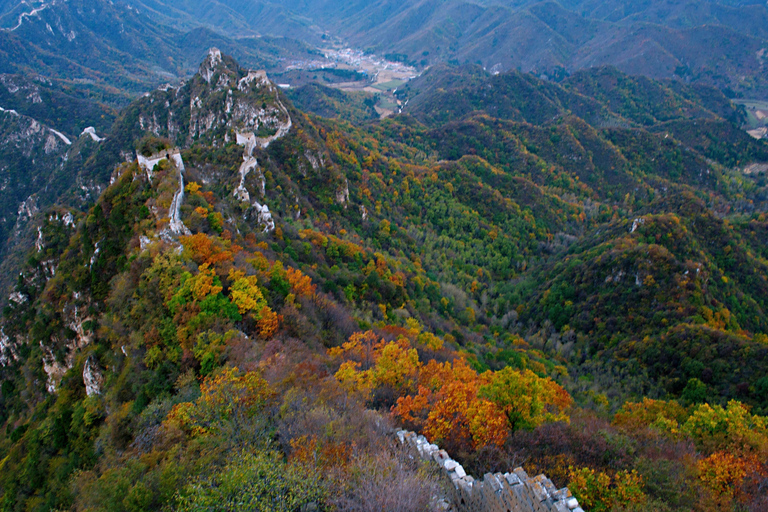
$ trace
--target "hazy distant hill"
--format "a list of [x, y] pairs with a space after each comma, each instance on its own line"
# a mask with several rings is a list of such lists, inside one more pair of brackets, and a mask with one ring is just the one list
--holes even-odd
[[319, 45], [324, 35], [419, 65], [448, 61], [479, 64], [494, 71], [517, 69], [551, 76], [587, 67], [611, 64], [626, 72], [659, 78], [674, 77], [730, 89], [736, 93], [766, 97], [764, 65], [768, 44], [768, 8], [761, 3], [692, 1], [684, 2], [569, 1], [555, 2], [464, 0], [376, 0], [370, 3], [351, 0], [341, 2], [290, 0], [278, 3], [265, 1], [213, 3], [190, 0], [180, 3], [157, 0], [147, 0], [139, 4], [168, 22], [183, 26], [196, 23], [227, 33], [291, 36]]
[[249, 38], [234, 40], [225, 35], [202, 28], [200, 23], [178, 29], [166, 24], [173, 16], [163, 16], [129, 5], [101, 0], [72, 0], [65, 2], [39, 2], [37, 8], [25, 7], [22, 15], [17, 7], [0, 18], [0, 25], [7, 28], [0, 30], [0, 73], [33, 73], [85, 87], [104, 89], [102, 95], [123, 96], [122, 103], [127, 103], [129, 97], [164, 82], [176, 82], [193, 73], [208, 48], [215, 45], [234, 55], [249, 66], [257, 68], [273, 68], [281, 58], [289, 55], [295, 58], [313, 54], [310, 48], [294, 40], [267, 38]]

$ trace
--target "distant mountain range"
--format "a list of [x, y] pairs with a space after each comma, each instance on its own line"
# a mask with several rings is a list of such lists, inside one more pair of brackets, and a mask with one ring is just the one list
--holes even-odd
[[686, 81], [710, 84], [747, 96], [767, 97], [764, 67], [768, 42], [768, 9], [764, 3], [751, 2], [663, 1], [649, 2], [576, 0], [564, 2], [435, 0], [320, 1], [289, 0], [280, 2], [238, 0], [226, 2], [146, 0], [129, 3], [164, 23], [182, 28], [200, 25], [225, 34], [289, 36], [319, 46], [332, 39], [423, 66], [443, 61], [478, 64], [492, 71], [522, 70], [553, 78], [591, 66], [613, 65], [625, 72], [659, 78], [676, 77]]
[[87, 89], [97, 89], [101, 100], [125, 104], [135, 95], [164, 82], [176, 82], [192, 74], [209, 47], [217, 46], [252, 67], [274, 69], [280, 59], [289, 56], [297, 58], [317, 55], [311, 48], [294, 40], [255, 37], [231, 39], [219, 32], [213, 32], [196, 23], [193, 28], [178, 23], [179, 29], [163, 23], [170, 19], [127, 4], [98, 0], [69, 0], [18, 4], [13, 9], [6, 5], [4, 13], [0, 17], [0, 72], [35, 74]]
[[190, 75], [208, 47], [216, 46], [252, 68], [278, 69], [285, 58], [299, 59], [311, 56], [314, 48], [339, 42], [423, 67], [442, 62], [477, 64], [492, 72], [518, 70], [556, 79], [584, 68], [611, 64], [626, 73], [715, 85], [733, 96], [768, 98], [764, 68], [768, 52], [768, 9], [764, 3], [746, 2], [670, 1], [644, 2], [578, 0], [550, 1], [430, 0], [320, 1], [288, 0], [281, 2], [250, 0], [172, 2], [168, 0], [108, 1], [59, 0], [17, 3], [5, 2], [0, 9], [0, 73], [35, 73], [98, 89], [106, 99], [138, 93], [150, 85]]

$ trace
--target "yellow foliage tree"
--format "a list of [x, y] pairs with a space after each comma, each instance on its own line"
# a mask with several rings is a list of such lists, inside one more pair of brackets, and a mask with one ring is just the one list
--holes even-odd
[[505, 414], [512, 430], [523, 429], [532, 429], [545, 422], [568, 421], [566, 411], [572, 404], [572, 399], [566, 391], [551, 379], [540, 377], [530, 370], [517, 371], [510, 368], [505, 368], [497, 372], [486, 372], [483, 376], [487, 383], [480, 387], [479, 395], [495, 403]]
[[684, 422], [690, 414], [689, 410], [674, 401], [667, 401], [644, 398], [642, 402], [626, 402], [613, 418], [613, 425], [625, 431], [634, 433], [646, 428], [651, 428], [667, 434], [676, 435], [680, 433], [680, 424]]
[[206, 297], [210, 295], [215, 295], [222, 291], [222, 287], [215, 284], [216, 276], [214, 272], [207, 263], [199, 267], [199, 271], [197, 275], [189, 280], [189, 286], [195, 300], [201, 301]]
[[268, 305], [258, 285], [258, 280], [256, 276], [247, 276], [241, 271], [232, 269], [229, 274], [229, 278], [231, 282], [230, 291], [230, 296], [232, 301], [238, 308], [240, 314], [245, 314], [251, 312], [256, 312], [257, 318], [261, 318], [261, 310]]
[[415, 384], [421, 364], [416, 350], [411, 347], [409, 341], [404, 338], [390, 342], [381, 341], [371, 330], [363, 333], [355, 333], [340, 347], [329, 350], [330, 355], [347, 359], [341, 366], [336, 374], [336, 378], [351, 391], [357, 392], [369, 399], [376, 388], [387, 386], [401, 394], [415, 391]]
[[739, 402], [733, 400], [728, 403], [726, 408], [716, 405], [702, 404], [697, 406], [681, 428], [682, 432], [689, 436], [701, 449], [720, 450], [725, 449], [740, 452], [760, 452], [764, 454], [768, 453], [768, 418], [751, 414], [746, 406]]
[[186, 402], [175, 405], [163, 422], [166, 427], [177, 428], [190, 435], [197, 436], [213, 433], [224, 422], [229, 421], [241, 416], [251, 417], [263, 408], [274, 393], [265, 380], [253, 372], [242, 373], [236, 368], [223, 368], [220, 372], [205, 379], [201, 386], [201, 396], [193, 402]]
[[629, 471], [618, 471], [612, 479], [608, 474], [588, 468], [579, 468], [569, 467], [569, 482], [568, 487], [584, 509], [594, 512], [604, 512], [616, 510], [634, 510], [637, 506], [641, 506], [647, 501], [647, 497], [643, 492], [643, 479], [635, 470]]

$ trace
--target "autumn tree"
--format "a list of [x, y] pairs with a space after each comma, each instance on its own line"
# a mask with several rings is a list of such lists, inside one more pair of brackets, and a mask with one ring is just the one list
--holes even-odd
[[336, 373], [336, 378], [349, 390], [360, 394], [366, 399], [370, 399], [375, 389], [387, 386], [400, 395], [415, 391], [419, 370], [421, 366], [416, 349], [411, 348], [409, 340], [403, 338], [390, 342], [386, 342], [380, 339], [371, 330], [363, 333], [355, 333], [341, 346], [329, 350], [330, 356], [346, 359]]
[[522, 428], [532, 428], [546, 421], [566, 421], [568, 417], [565, 412], [573, 401], [566, 391], [549, 378], [542, 378], [529, 371], [520, 372], [507, 368], [498, 372], [489, 371], [479, 374], [462, 359], [458, 359], [453, 362], [438, 363], [432, 360], [420, 370], [418, 394], [400, 398], [392, 412], [403, 421], [423, 430], [426, 435], [435, 440], [454, 439], [463, 439], [474, 447], [493, 445], [501, 446], [510, 432]]
[[616, 510], [634, 510], [636, 506], [641, 506], [648, 500], [643, 491], [643, 479], [635, 470], [629, 471], [617, 471], [613, 477], [606, 473], [589, 468], [579, 468], [569, 467], [569, 482], [568, 487], [585, 510], [596, 512], [606, 512]]
[[763, 473], [763, 469], [756, 455], [739, 455], [725, 451], [718, 451], [698, 461], [697, 468], [699, 475], [699, 479], [705, 488], [710, 491], [716, 500], [723, 505], [730, 505], [736, 500], [743, 501], [746, 497], [742, 489], [742, 484], [747, 476]]
[[200, 397], [192, 402], [185, 402], [175, 405], [168, 414], [164, 422], [167, 427], [179, 429], [192, 436], [206, 435], [215, 432], [227, 423], [241, 423], [252, 418], [267, 405], [274, 393], [265, 380], [254, 372], [241, 373], [237, 368], [223, 368], [218, 373], [206, 378], [201, 385]]
[[489, 383], [482, 386], [479, 391], [479, 396], [486, 398], [497, 405], [505, 413], [511, 430], [523, 429], [530, 430], [545, 422], [568, 421], [566, 411], [572, 404], [572, 399], [567, 392], [550, 378], [542, 378], [529, 370], [517, 371], [507, 367], [495, 373], [491, 372], [488, 378]]
[[259, 337], [266, 339], [272, 337], [279, 327], [281, 317], [273, 312], [269, 307], [258, 284], [258, 278], [254, 275], [246, 276], [244, 272], [234, 269], [230, 271], [229, 278], [232, 283], [230, 289], [230, 296], [241, 315], [248, 315], [256, 321], [256, 327]]

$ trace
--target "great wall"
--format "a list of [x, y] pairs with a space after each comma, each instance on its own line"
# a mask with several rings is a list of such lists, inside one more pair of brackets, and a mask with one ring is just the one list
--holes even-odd
[[568, 488], [557, 489], [550, 479], [543, 475], [531, 477], [520, 467], [509, 473], [486, 473], [481, 480], [467, 475], [461, 464], [450, 458], [447, 453], [436, 445], [429, 443], [425, 437], [405, 430], [398, 430], [396, 435], [400, 443], [411, 448], [424, 460], [433, 461], [450, 481], [449, 491], [444, 498], [450, 512], [584, 512]]

